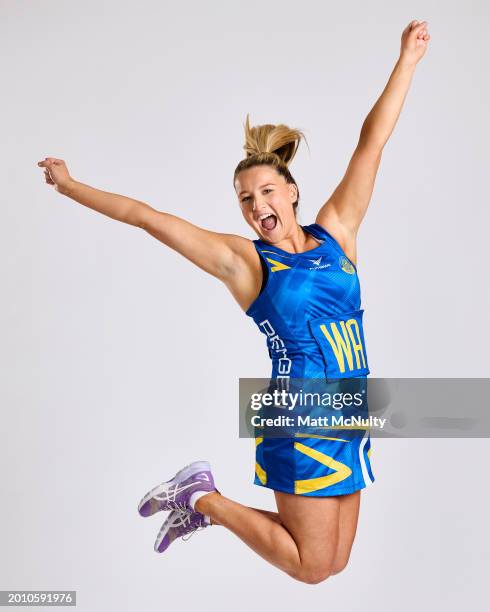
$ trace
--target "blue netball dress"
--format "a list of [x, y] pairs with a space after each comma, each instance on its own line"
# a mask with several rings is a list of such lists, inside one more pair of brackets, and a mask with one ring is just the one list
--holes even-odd
[[[272, 379], [319, 379], [366, 378], [369, 372], [363, 331], [360, 286], [356, 267], [349, 261], [336, 239], [317, 223], [302, 227], [304, 231], [311, 234], [321, 245], [303, 253], [290, 253], [260, 240], [253, 241], [267, 278], [260, 294], [247, 311], [266, 338], [268, 351], [272, 361]], [[297, 434], [291, 437], [275, 438], [256, 435], [256, 461], [255, 484], [288, 493], [321, 497], [348, 494], [367, 486], [374, 481], [370, 463], [370, 437], [367, 429], [360, 435], [319, 435]]]

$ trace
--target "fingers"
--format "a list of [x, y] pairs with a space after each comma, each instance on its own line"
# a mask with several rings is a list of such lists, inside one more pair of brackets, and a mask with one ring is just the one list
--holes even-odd
[[51, 157], [47, 157], [42, 161], [38, 162], [37, 166], [42, 167], [48, 167], [53, 164], [56, 165], [60, 165], [64, 163], [64, 161], [56, 158]]
[[418, 40], [428, 41], [431, 38], [427, 31], [428, 21], [423, 21], [414, 20], [408, 24], [403, 33], [404, 36], [414, 38]]
[[56, 183], [51, 176], [49, 169], [53, 166], [58, 166], [64, 164], [64, 161], [56, 158], [48, 157], [43, 160], [38, 162], [37, 165], [44, 168], [44, 174], [45, 182], [50, 185], [56, 185]]
[[411, 32], [412, 36], [419, 38], [423, 36], [427, 35], [426, 27], [428, 26], [428, 22], [426, 21], [419, 22], [417, 21], [413, 21], [410, 25]]
[[[415, 34], [415, 36], [418, 40], [422, 40], [427, 41], [430, 37], [430, 35], [429, 35], [425, 25]], [[427, 22], [424, 23], [426, 24]]]
[[411, 22], [410, 22], [406, 28], [405, 28], [404, 32], [408, 32], [412, 30], [412, 28], [416, 26], [419, 22], [415, 20]]
[[414, 31], [420, 32], [421, 29], [428, 25], [428, 21], [423, 21], [413, 20], [413, 21], [409, 23], [407, 27], [405, 28], [404, 32], [410, 32], [410, 33]]
[[55, 185], [55, 182], [52, 180], [48, 170], [46, 169], [44, 170], [45, 182], [51, 185]]

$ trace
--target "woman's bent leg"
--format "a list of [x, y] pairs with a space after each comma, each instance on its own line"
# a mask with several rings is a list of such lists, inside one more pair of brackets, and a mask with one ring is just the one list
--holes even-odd
[[[338, 544], [335, 558], [332, 568], [332, 574], [338, 574], [345, 568], [348, 562], [356, 533], [358, 521], [361, 495], [360, 490], [355, 493], [337, 496], [340, 502]], [[282, 522], [279, 513], [262, 509], [254, 508], [256, 511], [263, 513], [282, 525]]]
[[210, 493], [200, 498], [196, 503], [196, 510], [211, 517], [211, 521], [225, 526], [262, 557], [291, 576], [304, 582], [315, 584], [327, 578], [332, 572], [338, 545], [338, 533], [340, 502], [337, 497], [323, 498], [306, 497], [290, 494], [275, 492], [280, 523], [275, 516], [269, 516], [267, 511], [263, 512], [235, 502], [217, 493]]

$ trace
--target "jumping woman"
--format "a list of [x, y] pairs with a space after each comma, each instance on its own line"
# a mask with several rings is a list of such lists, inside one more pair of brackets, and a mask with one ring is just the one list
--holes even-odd
[[[342, 181], [319, 211], [313, 224], [302, 226], [295, 219], [300, 193], [288, 167], [304, 134], [283, 124], [251, 127], [247, 116], [245, 131], [245, 156], [234, 172], [233, 183], [241, 213], [259, 239], [253, 241], [236, 235], [207, 231], [177, 216], [156, 210], [141, 201], [96, 189], [72, 179], [63, 160], [49, 157], [37, 163], [44, 168], [45, 181], [63, 195], [116, 220], [139, 227], [178, 252], [205, 271], [222, 280], [245, 313], [251, 316], [265, 335], [272, 362], [272, 377], [327, 378], [340, 373], [339, 355], [328, 342], [328, 329], [344, 330], [344, 346], [357, 356], [342, 365], [349, 376], [363, 378], [369, 373], [365, 353], [359, 283], [356, 265], [356, 235], [370, 201], [383, 150], [397, 122], [418, 61], [423, 57], [430, 39], [426, 22], [412, 21], [401, 34], [401, 54], [384, 90], [362, 125], [359, 140]], [[189, 464], [168, 481], [157, 486], [142, 499], [137, 510], [144, 517], [161, 510], [170, 511], [155, 542], [155, 550], [162, 553], [176, 539], [213, 524], [228, 528], [263, 558], [293, 578], [314, 585], [346, 568], [357, 527], [361, 490], [375, 480], [370, 465], [370, 441], [367, 429], [363, 436], [351, 439], [322, 436], [278, 438], [257, 437], [255, 484], [273, 489], [278, 512], [250, 508], [225, 497], [217, 490], [209, 464], [203, 460]]]

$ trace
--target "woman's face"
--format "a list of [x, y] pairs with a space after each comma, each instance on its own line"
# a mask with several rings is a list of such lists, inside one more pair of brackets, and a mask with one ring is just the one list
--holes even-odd
[[260, 239], [270, 243], [278, 243], [291, 233], [297, 223], [292, 204], [297, 200], [297, 190], [295, 184], [288, 184], [283, 176], [270, 166], [262, 165], [243, 170], [239, 173], [235, 181], [235, 189], [244, 219], [256, 233]]

